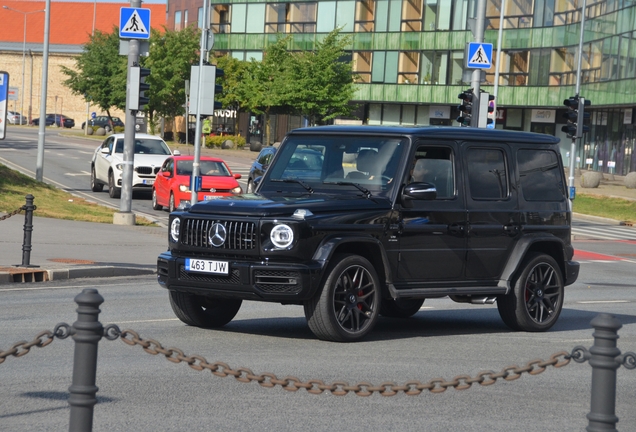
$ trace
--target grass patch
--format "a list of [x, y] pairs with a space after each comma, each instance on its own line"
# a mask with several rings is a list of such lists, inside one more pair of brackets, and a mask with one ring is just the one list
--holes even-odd
[[573, 202], [573, 211], [578, 213], [603, 217], [609, 218], [622, 221], [636, 222], [636, 201], [625, 200], [595, 195], [581, 194], [577, 194]]
[[[34, 196], [34, 204], [36, 208], [33, 216], [61, 219], [113, 224], [113, 216], [117, 210], [89, 202], [84, 199], [70, 194], [47, 184], [38, 181], [0, 164], [0, 211], [7, 213], [13, 212], [26, 204], [26, 195], [30, 194]], [[154, 225], [154, 223], [144, 218], [136, 218], [136, 225]]]

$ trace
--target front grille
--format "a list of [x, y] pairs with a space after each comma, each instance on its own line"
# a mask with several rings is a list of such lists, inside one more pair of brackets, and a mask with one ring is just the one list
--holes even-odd
[[144, 166], [140, 166], [135, 168], [135, 170], [138, 174], [143, 175], [155, 175], [159, 172], [160, 168], [161, 167], [154, 167]]
[[[252, 250], [256, 248], [257, 237], [256, 232], [256, 226], [254, 222], [223, 221], [203, 219], [185, 219], [181, 225], [181, 242], [183, 245], [199, 247], [212, 248], [220, 250], [228, 249], [237, 250]], [[221, 246], [216, 247], [211, 244], [208, 235], [209, 231], [215, 223], [220, 223], [226, 228], [226, 240]]]
[[258, 270], [254, 272], [254, 282], [256, 287], [264, 292], [283, 293], [296, 293], [300, 291], [302, 287], [300, 279], [300, 273], [295, 271], [273, 270]]
[[226, 276], [213, 275], [209, 274], [192, 272], [192, 273], [185, 271], [185, 268], [182, 264], [179, 268], [179, 279], [184, 280], [213, 283], [220, 284], [225, 284], [240, 285], [240, 275], [239, 270], [236, 269], [232, 270], [230, 275]]

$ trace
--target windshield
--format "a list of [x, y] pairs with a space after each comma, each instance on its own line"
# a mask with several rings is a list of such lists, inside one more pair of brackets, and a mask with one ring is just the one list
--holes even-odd
[[[139, 138], [135, 140], [134, 153], [137, 154], [169, 155], [171, 155], [171, 152], [169, 148], [162, 140], [154, 139], [149, 139]], [[124, 145], [124, 139], [118, 139], [116, 144], [115, 153], [123, 153]]]
[[[199, 171], [201, 176], [229, 176], [231, 175], [224, 163], [216, 161], [202, 160], [200, 162]], [[181, 160], [177, 162], [177, 175], [192, 175], [193, 167], [193, 160]]]
[[398, 181], [394, 181], [406, 143], [406, 138], [399, 137], [363, 136], [344, 136], [332, 135], [313, 136], [291, 135], [279, 151], [274, 163], [266, 173], [260, 192], [334, 193], [352, 195], [387, 196]]

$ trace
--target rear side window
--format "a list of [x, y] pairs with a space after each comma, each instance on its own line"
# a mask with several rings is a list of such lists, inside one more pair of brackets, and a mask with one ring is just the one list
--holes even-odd
[[556, 153], [549, 150], [522, 150], [518, 150], [517, 157], [519, 170], [520, 180], [523, 196], [526, 201], [562, 201], [565, 197], [565, 188]]
[[474, 148], [469, 148], [467, 155], [467, 166], [469, 186], [472, 199], [477, 200], [493, 200], [506, 199], [509, 194], [509, 185], [504, 152], [498, 149]]

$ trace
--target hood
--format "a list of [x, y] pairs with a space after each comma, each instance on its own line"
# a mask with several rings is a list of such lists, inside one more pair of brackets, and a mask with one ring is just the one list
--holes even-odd
[[[143, 166], [148, 166], [161, 167], [162, 163], [171, 155], [145, 154], [134, 154], [134, 167]], [[115, 153], [112, 157], [114, 163], [119, 163], [123, 161], [123, 153]]]
[[210, 214], [220, 214], [246, 216], [274, 216], [289, 217], [298, 209], [306, 209], [315, 214], [323, 212], [339, 212], [375, 210], [387, 210], [391, 208], [391, 202], [385, 198], [365, 198], [361, 196], [322, 194], [315, 194], [310, 195], [288, 196], [249, 194], [227, 197], [220, 197], [211, 201], [199, 202], [189, 209], [189, 213]]

